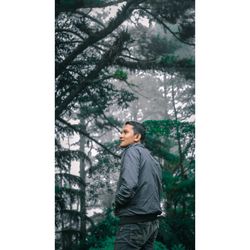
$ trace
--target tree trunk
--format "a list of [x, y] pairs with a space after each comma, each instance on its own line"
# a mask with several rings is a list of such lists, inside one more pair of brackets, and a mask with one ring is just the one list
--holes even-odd
[[[176, 134], [178, 146], [179, 158], [180, 156], [179, 165], [181, 173], [181, 178], [182, 180], [186, 179], [186, 176], [184, 172], [183, 159], [183, 154], [181, 144], [180, 132], [179, 130], [178, 115], [177, 110], [175, 104], [175, 100], [174, 85], [172, 81], [172, 101], [174, 112], [175, 119], [176, 123]], [[186, 205], [185, 200], [183, 200], [181, 205], [182, 205], [183, 216], [185, 215], [186, 211]]]
[[165, 105], [164, 110], [164, 119], [168, 120], [169, 119], [168, 110], [168, 104], [167, 89], [167, 80], [166, 73], [164, 73], [163, 85], [164, 89], [164, 99], [166, 107]]
[[173, 81], [171, 85], [172, 91], [171, 90], [172, 94], [172, 103], [174, 111], [174, 116], [176, 123], [176, 136], [178, 147], [179, 158], [180, 158], [179, 162], [179, 166], [181, 171], [181, 177], [184, 178], [184, 174], [183, 161], [183, 156], [181, 144], [180, 137], [179, 127], [178, 120], [178, 115], [177, 110], [175, 104], [175, 97], [174, 88]]
[[[83, 157], [80, 162], [80, 177], [82, 180], [83, 185], [81, 187], [81, 193], [82, 193], [80, 201], [80, 205], [81, 221], [80, 229], [81, 233], [81, 240], [83, 244], [83, 249], [86, 249], [86, 237], [87, 233], [86, 228], [86, 200], [85, 191], [86, 184], [85, 186], [86, 180], [86, 173], [85, 169], [86, 161]], [[83, 152], [85, 151], [86, 139], [87, 138], [81, 135], [80, 138], [80, 151]], [[80, 118], [80, 122], [83, 126], [84, 124], [84, 120]]]

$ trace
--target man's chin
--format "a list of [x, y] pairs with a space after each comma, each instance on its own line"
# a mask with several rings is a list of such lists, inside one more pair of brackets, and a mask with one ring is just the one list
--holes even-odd
[[122, 143], [121, 142], [119, 146], [122, 148], [124, 148], [128, 146], [128, 145]]

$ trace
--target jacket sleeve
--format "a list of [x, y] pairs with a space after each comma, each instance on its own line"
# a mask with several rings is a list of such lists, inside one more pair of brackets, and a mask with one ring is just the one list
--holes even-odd
[[115, 204], [117, 208], [123, 206], [131, 200], [135, 194], [135, 191], [138, 185], [138, 181], [140, 165], [140, 155], [139, 151], [133, 148], [129, 148], [125, 153], [125, 154], [122, 160], [122, 164], [120, 177], [120, 181], [118, 189], [115, 198]]

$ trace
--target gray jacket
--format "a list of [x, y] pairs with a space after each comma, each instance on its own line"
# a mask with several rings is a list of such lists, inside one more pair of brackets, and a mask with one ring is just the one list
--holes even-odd
[[118, 217], [125, 216], [141, 215], [154, 214], [161, 214], [160, 201], [160, 197], [162, 189], [161, 182], [162, 177], [161, 168], [159, 164], [153, 157], [148, 150], [143, 145], [139, 143], [140, 144], [132, 144], [127, 147], [122, 154], [121, 163], [121, 169], [116, 192], [115, 199], [116, 210], [115, 213]]

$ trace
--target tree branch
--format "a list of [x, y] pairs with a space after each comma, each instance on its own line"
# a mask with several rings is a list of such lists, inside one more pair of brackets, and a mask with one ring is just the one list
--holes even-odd
[[195, 44], [194, 43], [190, 43], [185, 41], [176, 35], [176, 33], [171, 30], [167, 25], [154, 14], [146, 9], [141, 7], [140, 9], [144, 11], [150, 15], [162, 25], [163, 25], [163, 27], [169, 31], [176, 39], [183, 43], [191, 46], [195, 46]]
[[160, 70], [174, 68], [178, 70], [179, 69], [194, 68], [194, 65], [188, 63], [188, 59], [182, 59], [167, 63], [155, 60], [148, 61], [144, 60], [143, 62], [143, 60], [136, 62], [126, 61], [124, 58], [120, 57], [115, 60], [114, 64], [118, 65], [118, 66], [127, 68], [131, 70], [137, 70], [135, 69], [142, 70]]
[[58, 117], [59, 118], [55, 118], [59, 121], [68, 127], [79, 133], [93, 141], [116, 158], [120, 158], [120, 156], [114, 153], [109, 149], [107, 147], [100, 143], [95, 139], [90, 136], [87, 132], [72, 125], [63, 119]]
[[80, 11], [81, 10], [78, 10], [74, 13], [84, 16], [86, 18], [87, 18], [93, 21], [98, 24], [104, 28], [105, 28], [105, 25], [101, 22], [93, 17], [85, 13]]
[[56, 64], [55, 76], [58, 77], [67, 67], [75, 58], [87, 48], [105, 37], [111, 33], [125, 21], [139, 3], [143, 2], [143, 0], [129, 0], [125, 6], [123, 7], [121, 11], [118, 11], [116, 18], [112, 19], [107, 27], [91, 36], [90, 36], [81, 44], [76, 47], [67, 57], [63, 62]]
[[125, 0], [105, 1], [84, 0], [56, 0], [56, 13], [57, 15], [61, 12], [73, 11], [80, 8], [102, 8], [114, 5], [116, 5], [123, 2], [128, 2]]
[[76, 40], [74, 41], [58, 41], [57, 40], [56, 45], [64, 45], [62, 44], [69, 45], [83, 42], [80, 40]]
[[120, 128], [119, 128], [114, 124], [110, 120], [105, 114], [103, 110], [98, 103], [97, 99], [90, 93], [92, 92], [87, 89], [89, 88], [86, 88], [86, 90], [89, 96], [91, 96], [91, 97], [96, 105], [98, 106], [98, 110], [100, 111], [104, 118], [105, 119], [109, 122], [111, 126], [117, 130], [119, 132], [120, 132]]
[[74, 31], [71, 29], [57, 29], [56, 28], [55, 33], [63, 32], [66, 33], [70, 33], [82, 39], [83, 40], [84, 40], [84, 36], [83, 38], [78, 32]]
[[[107, 66], [108, 66], [114, 61], [115, 57], [119, 55], [121, 52], [123, 48], [123, 44], [127, 41], [129, 40], [129, 36], [126, 32], [122, 32], [118, 38], [114, 43], [110, 50], [105, 53], [100, 61], [97, 63], [95, 68], [89, 73], [87, 77], [80, 82], [65, 99], [55, 111], [56, 115], [56, 117], [59, 117], [61, 113], [65, 110], [69, 103], [73, 101], [73, 100], [80, 92], [84, 90], [87, 85], [95, 79], [97, 78], [102, 69], [103, 69]], [[61, 103], [59, 102], [61, 101], [56, 99], [56, 103]]]
[[93, 1], [91, 0], [92, 1], [88, 1], [90, 2], [85, 5], [88, 6], [84, 8], [102, 8], [114, 5], [116, 5], [123, 2], [127, 2], [127, 0], [123, 0], [107, 1], [109, 2], [105, 1], [101, 1], [97, 2], [97, 1], [93, 3]]

